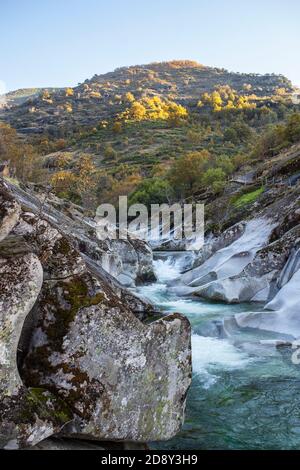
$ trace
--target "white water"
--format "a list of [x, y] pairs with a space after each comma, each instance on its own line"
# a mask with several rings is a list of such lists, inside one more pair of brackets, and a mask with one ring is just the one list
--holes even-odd
[[180, 270], [181, 266], [180, 259], [178, 259], [171, 257], [169, 257], [165, 260], [161, 259], [157, 259], [154, 263], [154, 270], [158, 281], [162, 283], [176, 278], [180, 275]]
[[[180, 276], [181, 258], [177, 255], [165, 259], [155, 261], [156, 273], [158, 277], [158, 283], [138, 288], [138, 292], [147, 297], [166, 313], [181, 312], [189, 318], [192, 328], [193, 379], [187, 400], [186, 421], [182, 431], [175, 439], [156, 445], [160, 449], [285, 449], [300, 449], [299, 387], [300, 379], [300, 368], [292, 363], [292, 352], [291, 348], [275, 349], [274, 344], [283, 337], [273, 332], [252, 328], [239, 328], [235, 320], [237, 312], [244, 312], [245, 316], [256, 314], [254, 304], [229, 305], [210, 302], [200, 299], [177, 297], [167, 285], [169, 281]], [[300, 282], [298, 276], [292, 277], [285, 287], [289, 287], [289, 300], [293, 304], [295, 289], [299, 288]], [[261, 315], [262, 306], [256, 306]], [[276, 312], [265, 312], [267, 316]], [[280, 299], [280, 295], [276, 300], [276, 306]], [[226, 330], [222, 329], [225, 320]], [[284, 316], [284, 304], [281, 315]]]
[[[177, 255], [162, 259], [158, 259], [154, 261], [154, 267], [157, 278], [157, 283], [144, 286], [137, 290], [144, 296], [167, 312], [179, 312], [186, 315], [190, 319], [192, 326], [197, 326], [197, 322], [201, 317], [206, 319], [211, 316], [214, 317], [218, 312], [222, 313], [231, 312], [232, 307], [219, 304], [211, 304], [199, 300], [195, 300], [187, 298], [180, 298], [170, 291], [166, 283], [171, 280], [179, 277], [182, 264], [182, 258]], [[208, 388], [214, 384], [218, 379], [218, 371], [223, 370], [230, 370], [245, 367], [251, 359], [246, 353], [236, 347], [227, 339], [220, 339], [208, 336], [203, 336], [198, 334], [194, 331], [192, 335], [192, 350], [193, 370], [195, 374], [199, 374], [199, 378], [202, 383], [204, 388]]]
[[204, 388], [208, 388], [218, 380], [218, 370], [230, 370], [245, 367], [251, 360], [247, 354], [242, 352], [232, 345], [228, 340], [201, 336], [193, 333], [192, 338], [192, 346], [193, 368], [194, 373], [200, 374], [200, 380], [203, 382]]

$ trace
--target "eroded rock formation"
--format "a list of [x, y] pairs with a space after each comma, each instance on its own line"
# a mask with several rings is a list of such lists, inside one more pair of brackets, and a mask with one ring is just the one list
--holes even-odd
[[[152, 307], [134, 296], [121, 285], [115, 277], [105, 270], [99, 259], [86, 250], [84, 256], [80, 252], [80, 244], [84, 238], [85, 245], [105, 254], [105, 247], [92, 234], [90, 239], [78, 220], [72, 230], [71, 219], [47, 205], [40, 208], [33, 195], [17, 189], [11, 192], [6, 183], [0, 182], [1, 213], [0, 228], [3, 238], [0, 244], [0, 392], [1, 396], [0, 415], [0, 445], [5, 448], [21, 448], [34, 445], [53, 435], [87, 439], [143, 442], [168, 439], [177, 433], [183, 421], [186, 394], [191, 380], [190, 326], [186, 318], [176, 313], [150, 323], [142, 323], [141, 319], [148, 319]], [[133, 245], [139, 257], [137, 261], [133, 270], [132, 279], [147, 277], [152, 269], [144, 242], [134, 241]], [[126, 271], [126, 254], [124, 249], [121, 267]], [[110, 248], [107, 256], [121, 256]]]

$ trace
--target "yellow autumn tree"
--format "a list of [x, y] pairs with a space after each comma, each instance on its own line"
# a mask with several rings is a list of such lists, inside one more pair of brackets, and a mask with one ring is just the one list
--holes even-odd
[[76, 191], [77, 179], [76, 175], [70, 171], [65, 170], [61, 170], [57, 172], [51, 177], [51, 178], [50, 182], [56, 194], [61, 197], [70, 197], [70, 194]]
[[65, 93], [66, 97], [70, 97], [74, 95], [74, 91], [73, 88], [67, 87], [69, 88], [67, 88]]
[[131, 103], [135, 101], [135, 97], [134, 96], [131, 92], [127, 92], [125, 95], [124, 99], [129, 103]]
[[138, 121], [143, 120], [146, 115], [146, 109], [142, 104], [137, 101], [136, 101], [134, 102], [133, 102], [130, 109], [130, 113], [129, 115], [131, 119], [136, 120]]

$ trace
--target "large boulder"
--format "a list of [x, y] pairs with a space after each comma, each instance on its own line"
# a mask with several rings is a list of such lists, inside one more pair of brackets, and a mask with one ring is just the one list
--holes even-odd
[[177, 433], [183, 421], [184, 403], [187, 390], [191, 380], [190, 331], [188, 320], [179, 315], [173, 315], [147, 325], [143, 325], [108, 287], [87, 272], [64, 280], [45, 282], [36, 308], [39, 319], [33, 332], [22, 371], [25, 382], [30, 387], [41, 386], [53, 391], [64, 400], [78, 418], [75, 423], [65, 433], [106, 440], [123, 440], [144, 441], [168, 439]]
[[2, 333], [0, 337], [0, 356], [1, 360], [0, 381], [0, 388], [9, 395], [15, 394], [22, 384], [17, 368], [16, 359], [18, 344], [24, 321], [35, 303], [42, 285], [43, 279], [43, 272], [41, 264], [38, 258], [33, 254], [27, 254], [8, 260], [0, 257], [0, 327]]
[[12, 258], [0, 258], [0, 361], [1, 365], [0, 372], [0, 448], [13, 449], [36, 444], [47, 437], [60, 431], [63, 425], [71, 420], [71, 414], [67, 408], [61, 401], [46, 390], [40, 389], [26, 389], [20, 377], [16, 360], [19, 341], [24, 322], [26, 318], [36, 301], [43, 282], [43, 270], [39, 260], [32, 252]]
[[111, 242], [115, 250], [121, 258], [122, 262], [122, 267], [121, 271], [118, 275], [117, 278], [121, 284], [128, 287], [132, 287], [143, 282], [155, 281], [156, 279], [153, 268], [153, 256], [150, 248], [145, 241], [130, 237], [126, 240], [114, 240]]
[[[0, 382], [0, 446], [9, 449], [33, 446], [53, 435], [100, 440], [134, 441], [139, 442], [168, 439], [177, 433], [183, 421], [186, 395], [191, 379], [190, 325], [186, 318], [176, 313], [150, 323], [151, 306], [128, 291], [94, 259], [80, 253], [77, 238], [64, 226], [61, 231], [57, 222], [53, 223], [52, 214], [32, 211], [27, 206], [6, 238], [0, 242], [0, 359], [1, 363]], [[145, 259], [146, 272], [142, 268], [143, 252], [137, 269], [141, 278], [145, 276], [148, 269]], [[142, 251], [138, 241], [133, 241], [133, 250]]]
[[[219, 300], [227, 302], [239, 301], [237, 293], [242, 287], [242, 283], [239, 278], [242, 274], [247, 266], [251, 264], [255, 258], [258, 251], [267, 245], [274, 226], [271, 219], [260, 218], [253, 219], [235, 226], [232, 230], [227, 232], [227, 236], [222, 236], [219, 245], [216, 240], [212, 244], [209, 240], [209, 249], [204, 250], [206, 260], [201, 264], [187, 271], [181, 275], [179, 279], [175, 281], [171, 287], [177, 294], [182, 295], [192, 294], [213, 300]], [[233, 281], [237, 276], [239, 280], [235, 287]], [[218, 245], [223, 248], [217, 249]]]

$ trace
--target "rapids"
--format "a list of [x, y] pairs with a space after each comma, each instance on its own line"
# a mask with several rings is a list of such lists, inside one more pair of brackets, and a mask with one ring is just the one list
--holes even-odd
[[292, 363], [292, 348], [288, 344], [276, 349], [275, 341], [285, 339], [282, 334], [253, 328], [239, 328], [234, 317], [251, 312], [262, 312], [263, 307], [260, 303], [230, 305], [202, 300], [198, 298], [179, 297], [168, 286], [169, 281], [180, 277], [186, 262], [186, 253], [155, 253], [155, 270], [157, 277], [157, 283], [141, 286], [136, 289], [137, 294], [148, 298], [165, 313], [180, 312], [188, 317], [192, 326], [193, 379], [187, 400], [186, 420], [181, 433], [170, 441], [152, 444], [152, 448], [170, 449], [300, 449], [300, 366]]

